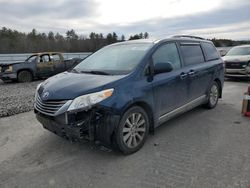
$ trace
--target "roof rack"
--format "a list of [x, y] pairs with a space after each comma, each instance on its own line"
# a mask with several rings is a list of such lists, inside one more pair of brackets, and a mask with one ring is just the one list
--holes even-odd
[[191, 38], [195, 39], [206, 40], [205, 38], [195, 36], [189, 35], [175, 35], [171, 37], [176, 38]]

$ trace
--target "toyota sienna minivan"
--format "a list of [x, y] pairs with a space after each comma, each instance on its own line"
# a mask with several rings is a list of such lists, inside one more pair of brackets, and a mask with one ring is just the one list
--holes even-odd
[[98, 141], [106, 146], [110, 146], [119, 150], [125, 154], [129, 154], [137, 151], [143, 146], [148, 134], [154, 132], [155, 128], [170, 119], [195, 107], [202, 105], [210, 109], [214, 108], [217, 104], [218, 100], [222, 95], [222, 90], [224, 79], [224, 69], [223, 62], [212, 42], [198, 37], [190, 36], [175, 36], [170, 38], [158, 40], [151, 40], [147, 39], [122, 42], [107, 46], [94, 53], [85, 59], [71, 70], [61, 73], [50, 78], [38, 85], [36, 92], [34, 109], [37, 118], [44, 128], [60, 136], [73, 140], [87, 139], [91, 141]]

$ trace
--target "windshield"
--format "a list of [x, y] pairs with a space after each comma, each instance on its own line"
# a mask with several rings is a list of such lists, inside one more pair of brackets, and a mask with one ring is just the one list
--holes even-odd
[[229, 51], [226, 55], [227, 56], [242, 55], [250, 55], [250, 47], [236, 47], [234, 48], [233, 48], [230, 50]]
[[142, 59], [148, 50], [153, 44], [149, 43], [145, 43], [141, 44], [124, 44], [108, 46], [98, 51], [84, 60], [73, 69], [79, 72], [89, 72], [98, 74], [99, 72], [101, 75], [101, 72], [105, 74], [127, 74], [131, 72], [139, 63]]
[[34, 56], [31, 56], [27, 59], [25, 60], [30, 63], [30, 62], [34, 61], [37, 57], [37, 55], [32, 55]]

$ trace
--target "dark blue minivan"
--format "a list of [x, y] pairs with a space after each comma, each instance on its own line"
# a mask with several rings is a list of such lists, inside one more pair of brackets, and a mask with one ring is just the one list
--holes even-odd
[[198, 37], [190, 36], [176, 36], [170, 38], [158, 40], [139, 40], [129, 41], [113, 44], [103, 48], [89, 56], [71, 70], [54, 76], [41, 83], [37, 88], [35, 99], [35, 111], [38, 121], [47, 129], [60, 136], [73, 140], [87, 139], [93, 141], [99, 141], [104, 145], [116, 148], [125, 154], [129, 154], [138, 151], [143, 145], [149, 132], [153, 132], [156, 127], [170, 119], [199, 105], [203, 105], [210, 109], [214, 108], [217, 104], [218, 100], [222, 95], [222, 91], [224, 79], [224, 69], [223, 62], [215, 47], [212, 42]]

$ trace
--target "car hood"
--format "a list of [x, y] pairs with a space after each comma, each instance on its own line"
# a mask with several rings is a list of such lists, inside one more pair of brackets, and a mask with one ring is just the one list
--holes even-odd
[[222, 57], [224, 61], [229, 62], [245, 62], [250, 60], [250, 55], [243, 55], [245, 56], [241, 55], [243, 56], [226, 56]]
[[[44, 81], [40, 87], [38, 91], [39, 94], [42, 99], [43, 100], [47, 101], [48, 100], [71, 100], [77, 97], [85, 94], [99, 91], [103, 89], [106, 85], [121, 79], [127, 75], [101, 75], [73, 73], [68, 72], [64, 72], [59, 74], [58, 74]], [[48, 92], [46, 98], [42, 95], [47, 92]]]

